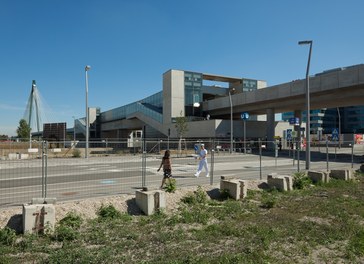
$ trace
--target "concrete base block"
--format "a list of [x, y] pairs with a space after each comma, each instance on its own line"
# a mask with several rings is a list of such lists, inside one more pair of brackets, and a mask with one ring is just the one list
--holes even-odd
[[53, 232], [55, 225], [55, 206], [51, 204], [23, 204], [23, 215], [22, 213], [23, 220], [23, 233], [35, 233], [35, 234], [47, 232]]
[[151, 191], [136, 191], [136, 203], [143, 213], [147, 215], [151, 215], [157, 211], [157, 210], [164, 209], [166, 208], [165, 193], [164, 191], [157, 190], [153, 190]]
[[226, 179], [222, 177], [220, 183], [220, 190], [227, 190], [229, 194], [230, 197], [236, 200], [242, 199], [246, 197], [247, 195], [247, 185], [245, 181], [236, 179]]
[[313, 183], [316, 183], [321, 182], [325, 183], [329, 182], [329, 173], [320, 171], [308, 171], [308, 178], [310, 178]]
[[353, 178], [353, 174], [351, 170], [345, 169], [343, 170], [331, 170], [330, 173], [330, 177], [336, 179], [345, 180], [349, 180]]
[[293, 190], [293, 180], [291, 176], [285, 175], [277, 175], [277, 173], [272, 173], [267, 176], [267, 182], [269, 187], [271, 188], [275, 188], [280, 191], [289, 191]]

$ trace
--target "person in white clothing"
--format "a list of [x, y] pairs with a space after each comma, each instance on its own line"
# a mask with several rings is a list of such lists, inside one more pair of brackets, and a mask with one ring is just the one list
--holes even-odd
[[207, 151], [204, 147], [204, 144], [201, 144], [201, 147], [199, 155], [199, 164], [197, 172], [194, 175], [194, 176], [199, 177], [199, 174], [201, 173], [203, 166], [205, 169], [206, 173], [206, 177], [209, 177], [209, 173], [207, 159]]

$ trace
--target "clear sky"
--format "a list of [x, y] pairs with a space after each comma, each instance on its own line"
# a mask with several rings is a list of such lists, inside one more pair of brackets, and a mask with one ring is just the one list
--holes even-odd
[[85, 65], [92, 65], [89, 74], [89, 107], [99, 107], [104, 111], [136, 101], [162, 90], [162, 74], [170, 69], [177, 69], [238, 77], [252, 78], [267, 81], [269, 86], [305, 77], [309, 46], [298, 46], [298, 40], [313, 40], [313, 45], [310, 74], [314, 74], [329, 69], [364, 63], [364, 0], [307, 0], [303, 1], [285, 0], [185, 0], [181, 1], [153, 0], [0, 0], [0, 134], [15, 135], [19, 120], [23, 117], [31, 88], [32, 80], [36, 80], [45, 109], [46, 122], [67, 122], [68, 127], [73, 127], [73, 116], [80, 118], [85, 116]]

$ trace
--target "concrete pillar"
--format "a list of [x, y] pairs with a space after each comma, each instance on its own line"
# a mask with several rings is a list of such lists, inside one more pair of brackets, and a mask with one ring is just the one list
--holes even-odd
[[267, 110], [267, 142], [267, 148], [270, 149], [274, 149], [274, 145], [275, 127], [275, 114], [274, 109], [270, 109], [272, 108], [268, 109]]

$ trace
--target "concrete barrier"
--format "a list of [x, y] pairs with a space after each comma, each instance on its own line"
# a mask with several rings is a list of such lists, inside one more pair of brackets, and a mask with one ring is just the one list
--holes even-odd
[[293, 190], [293, 180], [291, 176], [285, 175], [279, 175], [276, 173], [270, 173], [272, 174], [268, 174], [267, 179], [268, 186], [271, 188], [275, 188], [280, 191], [289, 191]]
[[329, 182], [330, 176], [329, 178], [329, 173], [321, 171], [308, 171], [307, 175], [310, 180], [314, 183], [322, 182], [325, 183]]
[[228, 191], [230, 197], [236, 200], [243, 199], [247, 196], [247, 185], [245, 181], [243, 180], [235, 179], [231, 178], [227, 178], [223, 176], [222, 175], [220, 182], [220, 190], [224, 190]]
[[352, 171], [353, 170], [344, 169], [342, 170], [331, 170], [330, 173], [330, 177], [335, 179], [344, 180], [349, 180], [353, 178]]
[[165, 193], [164, 191], [158, 190], [139, 190], [137, 191], [136, 192], [136, 203], [143, 213], [147, 215], [151, 215], [157, 211], [157, 210], [164, 209], [166, 208]]
[[52, 204], [23, 204], [23, 212], [22, 216], [23, 222], [23, 233], [32, 233], [37, 234], [47, 232], [53, 232], [55, 225], [55, 206]]
[[29, 154], [20, 154], [20, 159], [28, 159], [29, 158]]

